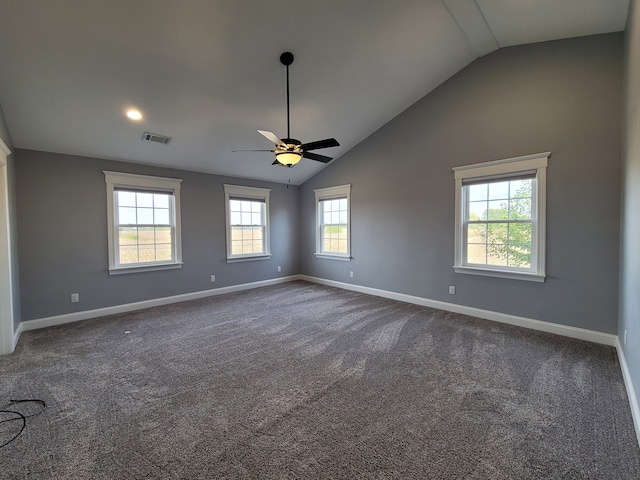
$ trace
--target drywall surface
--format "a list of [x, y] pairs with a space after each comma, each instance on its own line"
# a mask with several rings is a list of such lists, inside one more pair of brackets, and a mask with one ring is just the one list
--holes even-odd
[[[287, 276], [298, 273], [298, 187], [161, 168], [129, 163], [18, 149], [15, 153], [22, 321], [105, 307]], [[183, 179], [181, 191], [182, 269], [115, 275], [108, 274], [107, 203], [104, 170]], [[270, 189], [271, 259], [226, 263], [224, 183]], [[80, 302], [70, 303], [70, 293], [79, 293]], [[216, 275], [216, 282], [211, 284], [210, 275]]]
[[[618, 33], [504, 48], [474, 62], [301, 186], [301, 274], [371, 287], [607, 333], [617, 333], [618, 299], [622, 108], [623, 34]], [[546, 282], [539, 283], [454, 273], [454, 183], [452, 167], [537, 153], [551, 151], [547, 176], [547, 229]], [[351, 183], [352, 261], [345, 262], [315, 258], [315, 220], [314, 189]], [[455, 295], [448, 294], [448, 285], [457, 286]]]
[[[636, 395], [640, 393], [640, 252], [638, 245], [640, 234], [640, 160], [640, 9], [637, 2], [633, 1], [631, 5], [628, 19], [625, 58], [625, 118], [624, 183], [623, 194], [621, 270], [619, 336]], [[626, 344], [624, 343], [626, 330]]]

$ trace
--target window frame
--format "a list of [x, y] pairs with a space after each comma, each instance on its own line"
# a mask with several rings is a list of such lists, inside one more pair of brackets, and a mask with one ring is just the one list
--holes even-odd
[[[181, 237], [180, 194], [182, 179], [169, 178], [109, 171], [103, 171], [105, 178], [107, 198], [108, 246], [108, 257], [109, 265], [108, 270], [110, 275], [118, 274], [135, 273], [150, 271], [181, 268], [183, 264], [182, 260]], [[172, 261], [139, 262], [134, 264], [119, 264], [119, 240], [117, 227], [116, 192], [119, 188], [131, 191], [139, 191], [165, 193], [171, 193], [173, 199], [169, 209], [172, 232]]]
[[[546, 170], [551, 152], [535, 154], [487, 162], [457, 167], [453, 167], [455, 183], [455, 241], [454, 270], [457, 273], [488, 276], [538, 282], [544, 282], [546, 277], [545, 267], [546, 261]], [[531, 211], [532, 236], [531, 253], [531, 267], [515, 267], [496, 265], [490, 265], [468, 264], [466, 256], [467, 241], [466, 236], [468, 217], [465, 184], [474, 181], [480, 183], [484, 180], [488, 182], [502, 178], [516, 178], [520, 175], [531, 174], [533, 171]]]
[[[270, 244], [270, 193], [271, 189], [223, 184], [225, 197], [225, 215], [226, 245], [227, 249], [226, 254], [227, 263], [257, 260], [271, 259]], [[264, 212], [264, 230], [263, 241], [264, 253], [258, 254], [232, 254], [232, 233], [230, 209], [230, 199], [235, 199], [255, 201], [259, 201], [265, 203]]]
[[[347, 261], [351, 261], [351, 201], [350, 197], [351, 187], [350, 183], [345, 185], [323, 188], [314, 190], [315, 194], [316, 212], [316, 246], [315, 257], [320, 258]], [[329, 252], [322, 251], [322, 243], [323, 213], [321, 209], [322, 202], [326, 200], [341, 199], [346, 197], [347, 203], [347, 253]]]

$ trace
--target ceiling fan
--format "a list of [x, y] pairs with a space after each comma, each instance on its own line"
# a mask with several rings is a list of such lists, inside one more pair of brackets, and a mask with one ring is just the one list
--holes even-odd
[[281, 139], [271, 131], [259, 130], [257, 131], [275, 144], [275, 149], [269, 150], [235, 150], [235, 152], [242, 151], [267, 151], [275, 153], [276, 160], [271, 164], [291, 167], [298, 163], [302, 157], [321, 162], [327, 163], [333, 159], [327, 156], [314, 153], [312, 151], [341, 145], [335, 138], [331, 138], [302, 144], [299, 140], [290, 137], [290, 115], [289, 82], [289, 66], [293, 63], [294, 57], [291, 52], [284, 52], [280, 57], [280, 61], [286, 68], [287, 92], [287, 138]]

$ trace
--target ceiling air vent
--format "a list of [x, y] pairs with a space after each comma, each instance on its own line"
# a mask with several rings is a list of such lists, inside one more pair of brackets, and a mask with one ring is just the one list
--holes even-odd
[[145, 132], [142, 138], [143, 140], [162, 144], [167, 145], [171, 142], [172, 138], [170, 137], [148, 132]]

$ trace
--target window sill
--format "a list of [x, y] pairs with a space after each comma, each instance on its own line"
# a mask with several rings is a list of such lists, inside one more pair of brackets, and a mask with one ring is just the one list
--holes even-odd
[[453, 266], [456, 273], [503, 278], [528, 281], [537, 282], [544, 282], [546, 277], [544, 274], [532, 273], [527, 272], [509, 271], [489, 269], [465, 266], [466, 267], [458, 266]]
[[117, 267], [113, 267], [109, 269], [109, 275], [116, 275], [133, 273], [137, 273], [161, 270], [175, 269], [182, 268], [183, 262], [175, 262], [173, 263], [168, 263], [148, 265], [122, 266]]
[[270, 253], [266, 255], [257, 255], [253, 256], [237, 257], [227, 258], [227, 263], [231, 263], [242, 262], [258, 260], [266, 260], [271, 258], [271, 257]]
[[351, 261], [351, 256], [347, 255], [336, 255], [324, 253], [315, 253], [316, 258], [320, 258], [327, 259], [343, 261]]

